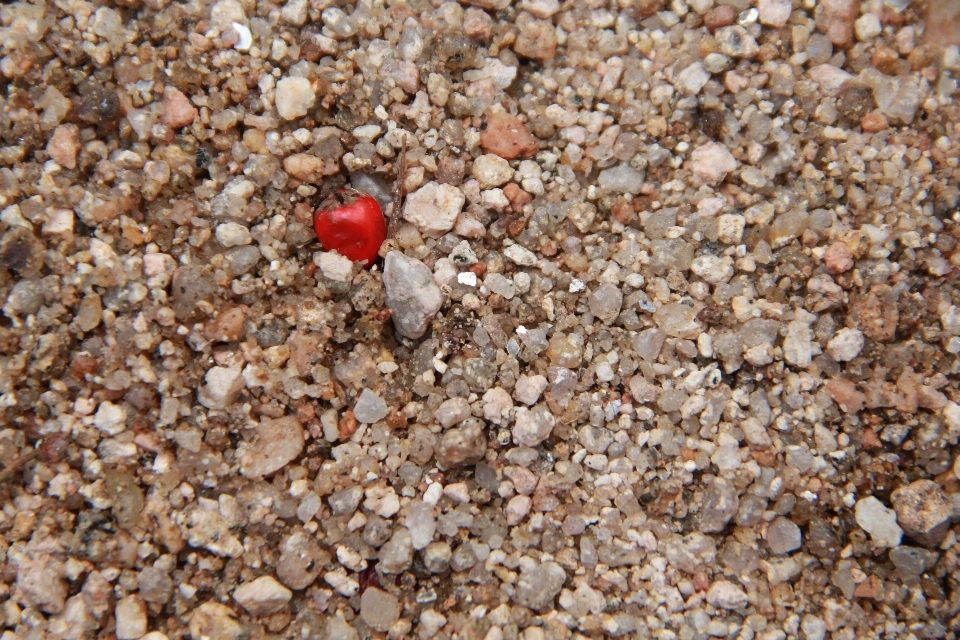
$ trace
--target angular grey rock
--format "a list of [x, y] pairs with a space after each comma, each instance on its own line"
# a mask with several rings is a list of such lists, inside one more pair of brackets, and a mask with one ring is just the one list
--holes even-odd
[[700, 531], [704, 533], [718, 533], [722, 531], [738, 511], [740, 503], [736, 488], [731, 482], [723, 478], [716, 477], [706, 490], [703, 503], [701, 508]]
[[740, 587], [733, 583], [728, 581], [720, 580], [712, 584], [708, 590], [706, 598], [708, 603], [715, 607], [732, 610], [736, 610], [744, 608], [748, 603], [748, 598], [746, 593]]
[[782, 516], [775, 519], [767, 529], [766, 540], [772, 551], [777, 554], [786, 554], [800, 548], [802, 543], [802, 533], [798, 526], [790, 520]]
[[395, 574], [400, 573], [410, 566], [413, 556], [412, 537], [407, 529], [402, 528], [396, 530], [391, 538], [381, 547], [378, 557], [380, 562], [379, 566], [384, 573]]
[[330, 560], [330, 555], [319, 546], [315, 539], [302, 530], [297, 530], [285, 539], [281, 545], [281, 553], [276, 570], [278, 579], [287, 587], [291, 589], [305, 589], [313, 583], [326, 563]]
[[561, 566], [554, 562], [547, 562], [531, 570], [522, 573], [518, 580], [513, 599], [517, 604], [527, 607], [536, 611], [544, 611], [552, 606], [554, 599], [561, 589], [567, 577], [565, 572]]
[[855, 508], [855, 517], [859, 526], [870, 535], [876, 546], [885, 547], [897, 547], [901, 542], [903, 531], [897, 522], [897, 515], [893, 510], [888, 508], [874, 496], [868, 496], [858, 501]]
[[604, 189], [617, 193], [629, 193], [635, 195], [639, 194], [644, 181], [645, 173], [632, 167], [628, 164], [621, 164], [614, 167], [602, 170], [598, 177], [599, 186]]
[[363, 497], [363, 488], [357, 484], [332, 494], [328, 498], [328, 502], [333, 512], [338, 515], [348, 515], [354, 513]]
[[550, 435], [555, 424], [555, 419], [552, 413], [545, 404], [540, 404], [531, 409], [524, 407], [515, 408], [515, 421], [512, 432], [516, 442], [523, 446], [534, 447], [538, 445]]
[[380, 632], [387, 632], [399, 618], [401, 610], [400, 602], [396, 596], [375, 587], [365, 589], [360, 601], [360, 614], [364, 621], [373, 629]]
[[402, 335], [409, 338], [419, 338], [426, 332], [431, 319], [440, 309], [444, 301], [444, 297], [427, 266], [417, 259], [408, 257], [398, 251], [390, 251], [385, 260], [383, 279], [386, 295], [386, 305], [390, 309], [397, 331]]
[[417, 550], [423, 549], [429, 545], [432, 540], [436, 530], [436, 516], [434, 506], [419, 500], [410, 504], [408, 513], [406, 517], [406, 527], [410, 533], [413, 548]]
[[440, 541], [430, 543], [423, 552], [423, 561], [425, 566], [431, 573], [438, 574], [446, 571], [450, 564], [452, 556], [452, 551], [448, 542], [444, 541]]
[[622, 307], [623, 299], [623, 295], [620, 288], [610, 283], [605, 283], [600, 286], [588, 296], [588, 302], [589, 308], [591, 313], [606, 324], [612, 323], [618, 316]]
[[292, 592], [286, 588], [271, 576], [261, 576], [236, 588], [232, 597], [253, 616], [259, 616], [273, 613], [283, 608], [292, 596]]
[[384, 419], [388, 415], [389, 410], [383, 399], [376, 393], [368, 389], [364, 388], [360, 395], [354, 408], [354, 416], [360, 423], [372, 424]]

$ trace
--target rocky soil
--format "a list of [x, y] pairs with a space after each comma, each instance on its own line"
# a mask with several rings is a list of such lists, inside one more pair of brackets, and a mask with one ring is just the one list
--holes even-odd
[[[777, 640], [956, 638], [960, 628], [960, 222], [959, 3], [903, 0], [416, 0], [116, 0], [39, 0], [0, 7], [0, 640], [31, 639], [466, 638], [488, 640], [591, 638]], [[320, 248], [311, 227], [315, 202], [348, 183], [378, 198], [392, 223], [381, 261], [369, 271]], [[405, 195], [394, 212], [394, 182]]]

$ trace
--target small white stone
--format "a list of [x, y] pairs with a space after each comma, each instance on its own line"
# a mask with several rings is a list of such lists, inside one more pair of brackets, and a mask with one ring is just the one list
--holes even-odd
[[285, 22], [294, 26], [300, 27], [305, 23], [308, 16], [308, 0], [289, 0], [284, 6], [281, 11], [281, 15]]
[[777, 28], [783, 27], [789, 20], [792, 10], [792, 4], [791, 0], [759, 0], [757, 6], [761, 24]]
[[863, 333], [857, 329], [849, 328], [843, 328], [836, 333], [829, 341], [827, 347], [827, 353], [840, 362], [850, 361], [857, 357], [862, 350], [865, 344], [865, 339]]
[[262, 576], [252, 581], [242, 584], [233, 592], [233, 598], [254, 617], [273, 613], [283, 608], [292, 597], [292, 592], [286, 588], [271, 576]]
[[223, 367], [212, 367], [205, 375], [205, 384], [198, 393], [198, 401], [204, 406], [211, 409], [227, 409], [237, 398], [245, 385], [244, 377], [239, 369]]
[[353, 276], [353, 265], [352, 261], [336, 252], [318, 252], [314, 257], [314, 261], [320, 269], [323, 276], [329, 280], [339, 282], [349, 282]]
[[382, 131], [380, 126], [373, 124], [368, 124], [355, 128], [352, 132], [355, 138], [363, 142], [369, 143], [379, 137]]
[[720, 241], [726, 244], [740, 244], [745, 226], [745, 219], [743, 216], [734, 214], [725, 214], [718, 217], [718, 233]]
[[357, 572], [365, 570], [368, 565], [367, 561], [356, 551], [346, 546], [338, 546], [336, 553], [338, 561], [345, 567], [353, 571]]
[[42, 231], [43, 236], [55, 236], [72, 234], [74, 230], [75, 217], [75, 213], [72, 209], [58, 208], [48, 210], [48, 220], [43, 224]]
[[860, 500], [856, 503], [855, 516], [857, 523], [868, 533], [878, 547], [896, 547], [900, 545], [903, 532], [897, 522], [897, 516], [895, 511], [888, 508], [874, 496], [869, 496]]
[[865, 13], [856, 20], [855, 25], [855, 30], [858, 41], [867, 41], [872, 39], [879, 35], [882, 31], [882, 27], [881, 22], [878, 16], [872, 13]]
[[694, 175], [706, 184], [713, 184], [722, 181], [727, 174], [735, 170], [738, 165], [736, 159], [724, 145], [716, 142], [710, 142], [695, 149], [692, 154]]
[[447, 184], [441, 184], [431, 181], [421, 187], [407, 197], [403, 211], [403, 218], [417, 227], [421, 234], [433, 238], [438, 238], [453, 229], [465, 203], [465, 198], [460, 189]]
[[115, 633], [118, 640], [136, 640], [143, 637], [146, 633], [148, 624], [146, 604], [139, 595], [128, 595], [118, 602], [115, 609], [116, 628]]
[[248, 228], [238, 223], [232, 222], [227, 222], [217, 226], [216, 233], [217, 239], [222, 246], [226, 248], [243, 245], [249, 245], [252, 241], [252, 236]]
[[834, 97], [840, 94], [843, 86], [846, 82], [854, 77], [847, 72], [831, 64], [822, 64], [811, 68], [808, 72], [809, 77], [815, 82], [819, 84], [821, 91], [825, 96]]
[[725, 281], [733, 275], [733, 267], [732, 262], [728, 257], [722, 258], [712, 255], [704, 255], [695, 259], [691, 265], [691, 270], [698, 276], [707, 282], [714, 284]]
[[744, 608], [749, 602], [747, 594], [738, 586], [734, 583], [727, 581], [720, 580], [712, 584], [707, 592], [706, 598], [708, 603], [715, 607], [732, 610]]
[[253, 39], [250, 29], [245, 25], [235, 21], [232, 25], [233, 29], [238, 33], [239, 37], [238, 41], [234, 48], [239, 51], [244, 52], [248, 51], [252, 45]]
[[808, 367], [812, 360], [812, 334], [809, 326], [803, 322], [793, 321], [788, 324], [788, 329], [783, 344], [783, 348], [784, 360], [789, 364], [800, 369]]
[[477, 179], [481, 189], [488, 189], [501, 186], [510, 180], [514, 176], [514, 171], [510, 166], [508, 161], [494, 154], [483, 154], [474, 161], [472, 172], [473, 177]]
[[127, 416], [125, 409], [121, 406], [105, 401], [100, 404], [94, 419], [94, 426], [99, 430], [109, 436], [114, 436], [124, 431], [126, 427], [125, 423]]
[[481, 194], [481, 203], [485, 208], [497, 210], [499, 211], [504, 209], [511, 203], [505, 195], [502, 189], [498, 188], [484, 190]]
[[506, 248], [503, 253], [510, 261], [521, 266], [534, 267], [537, 263], [536, 255], [524, 247], [518, 244], [514, 244]]
[[458, 283], [466, 286], [475, 287], [477, 286], [477, 277], [475, 273], [467, 271], [469, 272], [465, 272], [459, 273], [457, 277]]
[[316, 96], [309, 79], [298, 77], [286, 77], [277, 82], [275, 98], [277, 111], [282, 118], [290, 120], [305, 116], [314, 105]]
[[523, 375], [517, 380], [514, 392], [514, 397], [520, 402], [529, 406], [535, 405], [547, 386], [547, 379], [543, 376], [538, 374], [531, 376]]
[[698, 61], [686, 67], [676, 76], [675, 85], [679, 86], [687, 95], [697, 95], [709, 80], [711, 74], [705, 70], [702, 63]]

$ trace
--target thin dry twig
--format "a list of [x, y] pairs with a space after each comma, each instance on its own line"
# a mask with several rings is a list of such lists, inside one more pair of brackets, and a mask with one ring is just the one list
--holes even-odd
[[388, 226], [388, 238], [392, 238], [396, 230], [396, 226], [399, 213], [403, 203], [404, 194], [404, 179], [406, 171], [406, 135], [402, 139], [400, 155], [398, 163], [398, 167], [397, 176], [394, 188], [394, 198], [393, 205]]

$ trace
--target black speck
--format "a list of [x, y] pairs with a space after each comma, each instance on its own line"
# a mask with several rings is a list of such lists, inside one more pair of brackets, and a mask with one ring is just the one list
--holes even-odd
[[198, 169], [203, 169], [209, 164], [210, 158], [209, 154], [206, 149], [202, 148], [197, 149], [195, 164]]

